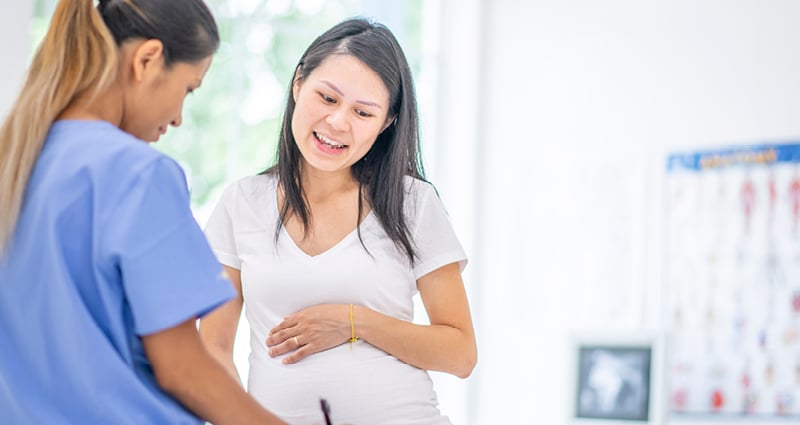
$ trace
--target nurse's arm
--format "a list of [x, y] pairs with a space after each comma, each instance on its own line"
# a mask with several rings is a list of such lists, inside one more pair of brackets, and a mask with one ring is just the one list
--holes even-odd
[[194, 318], [181, 324], [157, 333], [142, 337], [145, 352], [152, 365], [158, 384], [187, 408], [198, 416], [217, 425], [252, 424], [286, 424], [259, 405], [205, 348], [198, 333]]
[[224, 266], [225, 271], [233, 286], [237, 292], [237, 296], [230, 301], [204, 316], [200, 321], [199, 332], [202, 340], [213, 357], [222, 364], [231, 375], [241, 382], [233, 360], [233, 346], [243, 307], [243, 301], [241, 285], [241, 271], [228, 266]]

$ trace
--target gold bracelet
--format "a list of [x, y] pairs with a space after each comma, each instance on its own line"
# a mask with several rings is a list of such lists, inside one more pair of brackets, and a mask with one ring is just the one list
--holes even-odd
[[350, 316], [351, 333], [351, 337], [349, 340], [352, 350], [352, 344], [360, 339], [355, 336], [355, 332], [353, 314], [353, 304], [350, 304]]

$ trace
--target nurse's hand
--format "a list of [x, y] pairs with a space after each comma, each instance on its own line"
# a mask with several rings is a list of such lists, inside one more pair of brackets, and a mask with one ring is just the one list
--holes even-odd
[[312, 354], [329, 349], [347, 342], [351, 336], [349, 304], [322, 304], [303, 309], [285, 317], [283, 321], [271, 330], [266, 342], [268, 353], [272, 358], [289, 353], [281, 362], [285, 364], [296, 363]]

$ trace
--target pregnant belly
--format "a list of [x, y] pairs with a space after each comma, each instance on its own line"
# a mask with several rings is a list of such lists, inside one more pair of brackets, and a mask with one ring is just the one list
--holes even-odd
[[449, 423], [439, 412], [431, 380], [427, 372], [402, 362], [364, 342], [358, 342], [351, 347], [347, 344], [313, 355], [293, 365], [283, 365], [280, 358], [270, 358], [264, 353], [252, 353], [249, 380], [249, 392], [266, 407], [291, 424], [323, 423], [319, 400], [324, 397], [330, 404], [334, 423], [365, 424], [432, 424]]

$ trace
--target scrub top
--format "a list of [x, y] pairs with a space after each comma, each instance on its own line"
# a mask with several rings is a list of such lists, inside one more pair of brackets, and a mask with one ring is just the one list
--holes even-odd
[[140, 336], [156, 333], [201, 316], [236, 295], [191, 213], [185, 176], [179, 166], [172, 160], [109, 123], [101, 121], [58, 121], [52, 126], [31, 177], [15, 233], [0, 263], [0, 424], [199, 424], [199, 420], [159, 388], [143, 349]]

